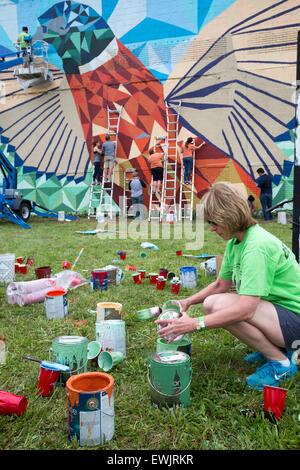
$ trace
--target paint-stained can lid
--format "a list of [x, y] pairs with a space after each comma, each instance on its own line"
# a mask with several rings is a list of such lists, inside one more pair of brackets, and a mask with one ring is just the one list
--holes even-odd
[[79, 336], [62, 336], [55, 338], [53, 341], [60, 344], [76, 344], [81, 343], [88, 342], [87, 338]]
[[190, 359], [190, 356], [182, 351], [170, 350], [168, 351], [162, 351], [155, 353], [152, 357], [153, 361], [163, 364], [177, 364], [182, 363], [188, 361], [189, 363]]

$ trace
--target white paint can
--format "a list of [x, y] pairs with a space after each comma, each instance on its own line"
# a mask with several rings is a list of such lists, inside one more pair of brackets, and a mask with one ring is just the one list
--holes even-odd
[[46, 315], [47, 319], [61, 319], [68, 315], [68, 311], [67, 292], [63, 289], [54, 289], [56, 290], [51, 290], [47, 292], [45, 297]]

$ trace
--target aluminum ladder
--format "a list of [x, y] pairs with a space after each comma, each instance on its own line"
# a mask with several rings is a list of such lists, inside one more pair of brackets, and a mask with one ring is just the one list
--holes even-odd
[[195, 150], [193, 153], [193, 164], [191, 174], [191, 184], [189, 185], [184, 184], [184, 169], [183, 160], [181, 163], [180, 190], [179, 199], [179, 220], [186, 219], [192, 220], [193, 216], [194, 192], [195, 162]]
[[132, 179], [132, 175], [135, 170], [133, 169], [125, 169], [124, 173], [123, 190], [123, 216], [124, 218], [132, 215], [134, 215], [130, 213], [131, 205], [129, 207], [129, 202], [131, 199], [131, 192], [129, 188], [129, 183]]
[[162, 221], [166, 218], [167, 214], [172, 212], [174, 215], [174, 221], [178, 220], [178, 210], [176, 202], [177, 182], [177, 177], [178, 159], [177, 155], [178, 141], [178, 130], [181, 102], [179, 101], [172, 103], [171, 107], [166, 103], [167, 130], [166, 147], [166, 153], [164, 163], [164, 173], [162, 189], [162, 194], [160, 216], [160, 220]]
[[111, 109], [107, 106], [108, 123], [108, 127], [107, 134], [110, 135], [110, 140], [115, 143], [115, 162], [113, 170], [112, 177], [111, 181], [106, 182], [104, 176], [104, 172], [103, 172], [101, 188], [100, 194], [99, 211], [108, 215], [112, 220], [113, 214], [113, 196], [114, 182], [116, 163], [116, 159], [118, 139], [119, 127], [120, 121], [123, 105], [121, 105], [119, 109]]

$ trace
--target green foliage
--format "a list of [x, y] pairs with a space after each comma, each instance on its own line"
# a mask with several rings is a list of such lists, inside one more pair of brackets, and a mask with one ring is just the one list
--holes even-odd
[[[78, 443], [71, 444], [68, 439], [67, 404], [65, 387], [56, 387], [52, 396], [44, 398], [36, 393], [40, 367], [38, 363], [22, 359], [22, 354], [48, 361], [53, 338], [63, 335], [79, 335], [95, 341], [95, 328], [96, 314], [88, 311], [95, 310], [98, 302], [111, 301], [122, 303], [126, 323], [127, 359], [110, 372], [114, 376], [115, 435], [109, 443], [91, 449], [130, 450], [152, 449], [227, 450], [297, 449], [299, 445], [299, 406], [297, 402], [297, 391], [300, 383], [299, 374], [285, 385], [288, 389], [284, 414], [278, 429], [263, 417], [263, 392], [248, 390], [243, 379], [255, 369], [243, 363], [243, 358], [250, 350], [223, 329], [191, 334], [192, 346], [192, 367], [191, 400], [189, 409], [180, 408], [157, 410], [151, 407], [147, 369], [152, 355], [156, 350], [157, 330], [154, 320], [137, 321], [137, 310], [162, 304], [172, 297], [169, 282], [164, 291], [159, 291], [146, 279], [141, 286], [134, 284], [130, 271], [124, 270], [127, 264], [146, 270], [147, 274], [166, 268], [179, 275], [180, 266], [191, 265], [198, 267], [198, 288], [192, 289], [181, 288], [179, 297], [187, 297], [216, 278], [206, 277], [204, 271], [199, 269], [202, 260], [175, 256], [176, 249], [185, 252], [185, 240], [163, 239], [143, 240], [114, 234], [97, 236], [77, 234], [77, 230], [94, 230], [96, 221], [83, 218], [76, 221], [60, 223], [56, 220], [33, 217], [30, 222], [32, 228], [26, 231], [9, 222], [1, 222], [1, 253], [14, 252], [16, 256], [30, 256], [34, 250], [35, 266], [29, 267], [27, 275], [16, 274], [15, 281], [34, 280], [34, 267], [50, 265], [54, 274], [62, 271], [62, 262], [68, 260], [72, 265], [80, 250], [85, 248], [75, 269], [89, 280], [91, 270], [113, 264], [119, 250], [134, 250], [118, 265], [126, 275], [119, 286], [110, 286], [108, 291], [91, 291], [88, 284], [68, 292], [69, 315], [62, 320], [47, 320], [44, 303], [20, 307], [6, 302], [6, 284], [0, 284], [0, 333], [6, 338], [7, 350], [6, 363], [0, 366], [0, 389], [28, 398], [28, 407], [22, 416], [0, 415], [0, 450], [13, 450], [80, 449]], [[188, 252], [197, 255], [203, 253], [222, 254], [226, 243], [205, 228], [205, 244], [200, 252]], [[273, 223], [263, 225], [291, 247], [292, 234], [289, 226]], [[141, 249], [140, 244], [144, 241], [151, 241], [159, 247], [159, 251]], [[245, 417], [239, 412], [247, 407], [256, 412], [256, 418]], [[201, 308], [193, 306], [190, 313], [195, 316]], [[89, 363], [88, 371], [101, 370]], [[76, 326], [73, 321], [87, 320], [80, 326]], [[146, 250], [147, 258], [141, 258], [140, 254]]]

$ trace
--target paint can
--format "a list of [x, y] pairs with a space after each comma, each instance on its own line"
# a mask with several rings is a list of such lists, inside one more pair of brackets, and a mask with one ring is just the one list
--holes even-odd
[[[158, 320], [173, 319], [177, 318], [180, 316], [180, 312], [176, 311], [178, 310], [173, 310], [169, 309], [164, 311], [159, 315]], [[181, 341], [184, 335], [179, 335], [172, 341], [175, 342]], [[162, 325], [158, 325], [158, 331], [164, 327]], [[168, 341], [170, 338], [170, 336], [167, 336], [165, 339]]]
[[197, 286], [197, 268], [192, 266], [185, 266], [180, 268], [180, 278], [182, 287], [187, 288], [192, 288]]
[[52, 342], [52, 347], [50, 350], [52, 361], [69, 366], [71, 370], [71, 372], [61, 373], [59, 383], [64, 386], [70, 375], [75, 375], [81, 373], [86, 372], [87, 368], [87, 361], [88, 341], [85, 337], [77, 336], [62, 336], [55, 338]]
[[155, 408], [171, 407], [176, 405], [180, 407], [187, 408], [190, 402], [190, 388], [192, 373], [192, 369], [190, 363], [190, 356], [184, 352], [171, 350], [158, 352], [153, 355], [148, 366], [148, 379], [150, 386], [151, 405]]
[[51, 273], [52, 271], [50, 266], [45, 266], [41, 267], [35, 268], [35, 274], [37, 279], [48, 278], [49, 278], [51, 277]]
[[126, 357], [126, 339], [125, 322], [122, 320], [106, 320], [104, 321], [96, 322], [96, 339], [104, 351], [108, 350], [111, 351], [118, 351], [122, 352], [123, 356]]
[[91, 271], [90, 284], [91, 291], [92, 290], [107, 290], [108, 288], [108, 272], [100, 269], [98, 270], [99, 269]]
[[179, 351], [183, 352], [187, 354], [191, 357], [191, 342], [187, 337], [183, 337], [180, 341], [168, 343], [166, 339], [162, 338], [157, 338], [157, 343], [156, 352], [172, 350]]
[[179, 314], [182, 310], [182, 308], [180, 302], [176, 300], [168, 300], [163, 304], [162, 311], [164, 312], [170, 310], [174, 310], [179, 312]]
[[99, 372], [89, 372], [70, 377], [66, 384], [68, 419], [68, 437], [70, 441], [77, 441], [80, 446], [94, 446], [103, 444], [111, 440], [114, 434], [114, 396], [113, 392], [114, 380], [112, 376], [108, 374]]
[[46, 317], [49, 319], [62, 319], [68, 315], [68, 311], [67, 292], [63, 289], [57, 289], [55, 290], [51, 290], [47, 292], [45, 297]]
[[63, 222], [65, 219], [65, 212], [63, 211], [58, 211], [58, 220], [59, 222]]
[[96, 321], [98, 322], [106, 320], [121, 320], [121, 316], [122, 304], [118, 303], [108, 302], [102, 302], [97, 304], [97, 319]]

